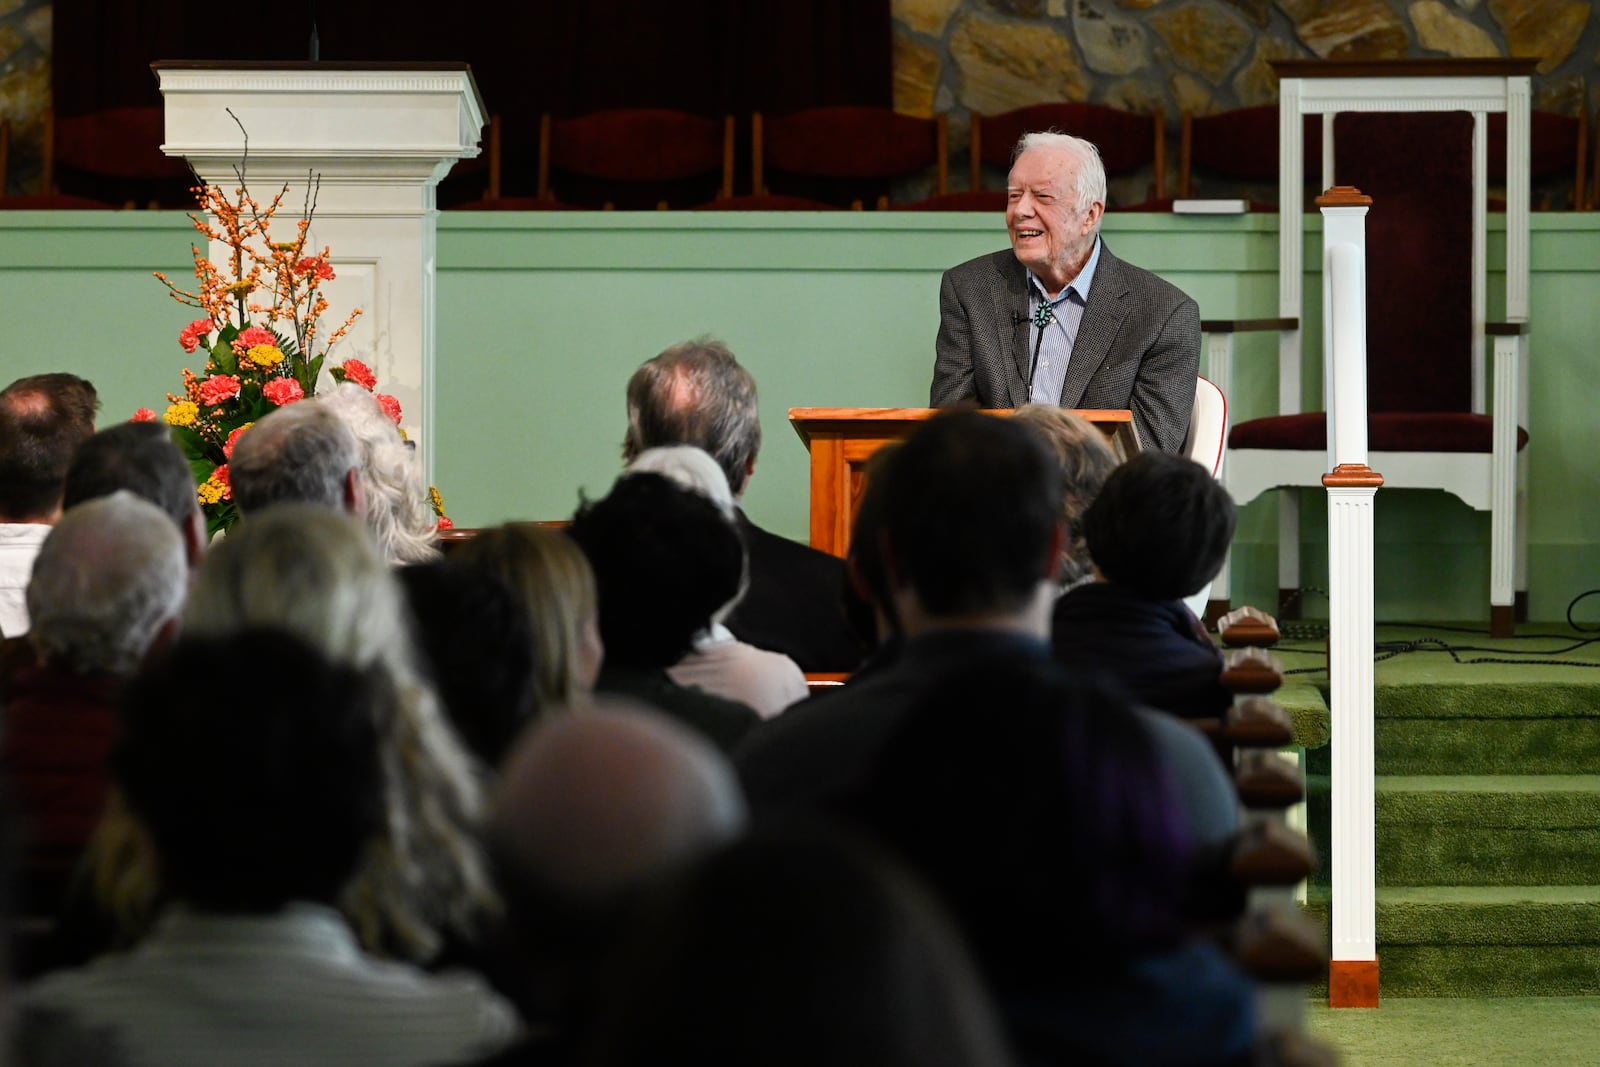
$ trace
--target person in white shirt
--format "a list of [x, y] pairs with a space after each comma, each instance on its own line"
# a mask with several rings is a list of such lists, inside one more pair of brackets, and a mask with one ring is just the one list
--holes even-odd
[[63, 484], [76, 448], [94, 433], [94, 415], [99, 400], [92, 384], [74, 375], [59, 372], [34, 375], [15, 380], [0, 393], [0, 637], [19, 637], [30, 628], [25, 596], [34, 560], [51, 526], [61, 516]]

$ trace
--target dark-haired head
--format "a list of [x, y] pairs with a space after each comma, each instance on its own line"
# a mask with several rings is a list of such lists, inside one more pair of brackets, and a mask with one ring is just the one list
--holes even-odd
[[969, 411], [937, 416], [913, 432], [889, 460], [884, 479], [884, 525], [896, 584], [913, 589], [927, 613], [937, 616], [1016, 610], [1034, 596], [1041, 581], [1053, 574], [1061, 511], [1060, 481], [1055, 460], [1035, 433], [1009, 420]]
[[1062, 962], [1100, 953], [1171, 944], [1181, 932], [1180, 910], [1190, 848], [1171, 783], [1150, 737], [1125, 698], [1108, 689], [1079, 681], [1055, 665], [1022, 656], [949, 677], [929, 691], [884, 751], [874, 777], [844, 808], [905, 857], [949, 903], [995, 988], [1012, 989], [1043, 980], [1070, 981]]
[[454, 726], [464, 742], [489, 767], [498, 767], [518, 734], [532, 721], [539, 709], [536, 645], [530, 616], [521, 599], [504, 580], [486, 570], [459, 563], [437, 560], [405, 566], [396, 572], [405, 591], [428, 672]]
[[[393, 718], [394, 689], [381, 672], [336, 665], [303, 641], [276, 630], [249, 628], [221, 638], [187, 637], [145, 668], [127, 688], [122, 698], [123, 736], [112, 760], [115, 776], [127, 803], [154, 843], [166, 891], [197, 909], [227, 913], [264, 913], [293, 901], [333, 902], [384, 822], [377, 720]], [[174, 696], [193, 692], [196, 672], [223, 669], [248, 671], [248, 683], [231, 687], [225, 701]]]
[[68, 373], [46, 373], [18, 379], [0, 391], [0, 519], [15, 521], [49, 519], [60, 506], [64, 481], [75, 450], [94, 433], [93, 421], [98, 402], [96, 391], [88, 381]]
[[743, 576], [744, 548], [736, 529], [712, 502], [658, 474], [643, 472], [622, 476], [604, 499], [582, 505], [567, 531], [589, 558], [599, 595], [600, 630], [606, 663], [638, 669], [664, 668], [680, 660], [691, 648], [694, 635], [708, 626], [714, 613], [738, 593]]
[[106, 496], [122, 488], [160, 507], [182, 530], [197, 510], [194, 475], [164, 422], [123, 422], [96, 433], [78, 447], [66, 475], [62, 508], [70, 508], [85, 500]]
[[1218, 573], [1231, 542], [1236, 520], [1235, 506], [1226, 490], [1205, 468], [1184, 457], [1158, 452], [1145, 452], [1115, 469], [1084, 517], [1084, 532], [1090, 554], [1104, 578], [1159, 600], [1175, 600], [1197, 592]]
[[627, 954], [597, 1031], [596, 1065], [652, 1062], [733, 1063], [780, 1067], [820, 1064], [869, 1067], [994, 1067], [1008, 1062], [988, 1000], [952, 926], [920, 884], [866, 843], [810, 828], [763, 829], [697, 863], [648, 917]]

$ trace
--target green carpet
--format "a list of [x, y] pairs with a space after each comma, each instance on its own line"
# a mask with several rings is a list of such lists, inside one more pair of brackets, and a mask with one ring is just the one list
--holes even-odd
[[[1600, 995], [1600, 644], [1554, 626], [1523, 626], [1524, 631], [1548, 636], [1499, 640], [1440, 627], [1380, 626], [1376, 634], [1381, 650], [1406, 649], [1379, 661], [1374, 671], [1377, 863], [1377, 929], [1381, 990], [1384, 998], [1500, 997]], [[1285, 690], [1308, 769], [1308, 824], [1321, 860], [1307, 906], [1312, 915], [1328, 915], [1329, 748], [1318, 744], [1316, 698], [1328, 699], [1325, 641], [1287, 642], [1276, 651], [1290, 674]], [[1589, 1002], [1591, 1059], [1546, 1061], [1600, 1063], [1600, 1003]], [[1434, 1058], [1355, 1060], [1354, 1062], [1454, 1063], [1531, 1061]]]
[[1600, 997], [1520, 997], [1500, 999], [1456, 998], [1387, 999], [1378, 1010], [1334, 1010], [1315, 1004], [1308, 1011], [1307, 1030], [1339, 1051], [1343, 1067], [1526, 1067], [1591, 1067], [1600, 1063]]

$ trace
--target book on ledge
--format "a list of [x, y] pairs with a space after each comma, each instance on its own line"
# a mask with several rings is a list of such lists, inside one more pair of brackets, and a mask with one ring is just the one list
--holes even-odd
[[1174, 199], [1172, 207], [1173, 214], [1242, 214], [1248, 212], [1248, 202], [1243, 199], [1218, 198], [1220, 199]]

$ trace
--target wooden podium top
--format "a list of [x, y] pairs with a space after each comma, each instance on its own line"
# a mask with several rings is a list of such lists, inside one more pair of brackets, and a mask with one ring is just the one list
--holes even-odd
[[[866, 462], [878, 448], [908, 435], [916, 424], [948, 409], [916, 408], [790, 408], [789, 419], [811, 455], [810, 500], [810, 537], [812, 546], [843, 557], [848, 550], [850, 530], [862, 487]], [[1119, 458], [1126, 459], [1140, 451], [1130, 411], [1093, 409], [1074, 412], [1102, 429]], [[1014, 414], [1011, 409], [983, 410], [984, 414], [1004, 417]]]

